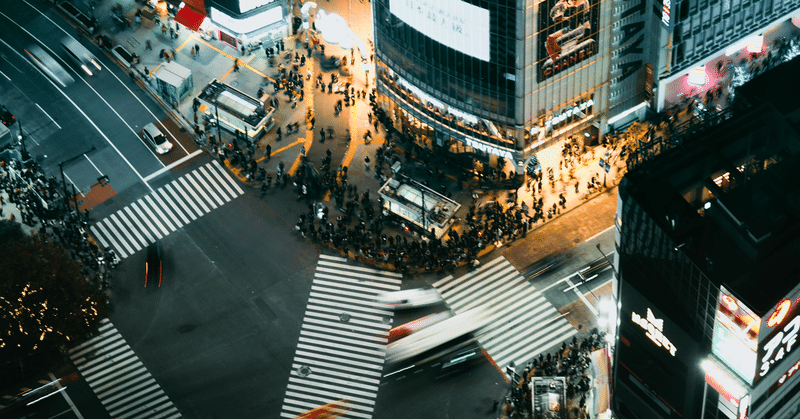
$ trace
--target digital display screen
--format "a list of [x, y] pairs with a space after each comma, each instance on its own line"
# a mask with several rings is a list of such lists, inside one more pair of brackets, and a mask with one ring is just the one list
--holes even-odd
[[546, 0], [539, 5], [538, 66], [538, 83], [555, 75], [596, 54], [598, 50], [599, 18], [599, 0]]
[[459, 0], [390, 0], [390, 12], [408, 25], [430, 38], [446, 46], [473, 57], [486, 61], [490, 61], [490, 11]]
[[724, 287], [720, 287], [712, 343], [712, 353], [715, 355], [749, 384], [753, 384], [757, 357], [756, 353], [758, 336], [761, 325], [761, 318], [734, 296]]

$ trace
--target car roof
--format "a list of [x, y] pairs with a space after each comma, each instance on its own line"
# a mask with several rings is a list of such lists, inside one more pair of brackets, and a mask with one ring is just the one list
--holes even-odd
[[154, 137], [160, 134], [163, 135], [159, 129], [152, 123], [148, 123], [148, 124], [144, 126], [143, 130], [146, 131]]

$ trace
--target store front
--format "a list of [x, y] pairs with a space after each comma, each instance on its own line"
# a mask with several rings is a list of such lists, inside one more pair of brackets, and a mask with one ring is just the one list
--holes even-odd
[[289, 16], [281, 2], [274, 0], [248, 1], [241, 0], [239, 1], [213, 1], [207, 1], [208, 18], [205, 24], [200, 27], [204, 34], [217, 39], [238, 51], [251, 51], [262, 46], [270, 47], [289, 34]]

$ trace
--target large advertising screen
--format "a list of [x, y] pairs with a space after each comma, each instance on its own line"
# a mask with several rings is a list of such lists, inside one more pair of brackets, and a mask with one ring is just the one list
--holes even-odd
[[546, 0], [539, 5], [538, 66], [538, 82], [541, 82], [596, 54], [598, 50], [599, 18], [599, 0]]
[[756, 354], [761, 318], [746, 306], [724, 287], [720, 287], [714, 327], [714, 333], [712, 341], [712, 353], [720, 359], [749, 384], [753, 383], [756, 366]]
[[488, 9], [481, 8], [459, 0], [390, 0], [390, 12], [404, 22], [418, 31], [444, 45], [468, 55], [486, 61], [490, 61], [490, 15]]

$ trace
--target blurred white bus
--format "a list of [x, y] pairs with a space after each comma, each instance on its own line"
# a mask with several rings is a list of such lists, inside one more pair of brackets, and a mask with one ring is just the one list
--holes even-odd
[[65, 87], [75, 81], [74, 78], [50, 55], [37, 45], [30, 45], [25, 51], [29, 56], [34, 64], [54, 81], [63, 87]]
[[438, 313], [434, 313], [396, 327], [390, 329], [389, 332], [388, 343], [391, 343], [423, 329], [438, 323], [453, 316], [453, 314], [449, 311], [446, 311]]
[[394, 364], [415, 359], [428, 359], [439, 354], [444, 355], [455, 349], [451, 346], [462, 344], [461, 340], [468, 342], [474, 340], [471, 334], [485, 326], [490, 313], [482, 307], [476, 307], [465, 312], [441, 321], [389, 344], [386, 353], [386, 363]]
[[397, 309], [423, 307], [436, 304], [442, 301], [442, 297], [436, 289], [430, 288], [421, 288], [417, 289], [413, 289], [379, 293], [376, 297], [376, 302], [382, 308]]

